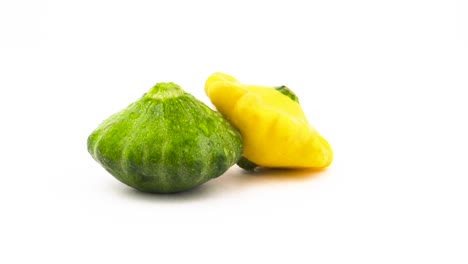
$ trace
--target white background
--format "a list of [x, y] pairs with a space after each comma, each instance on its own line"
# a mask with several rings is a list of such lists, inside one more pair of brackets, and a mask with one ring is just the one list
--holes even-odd
[[[0, 5], [0, 178], [0, 263], [468, 263], [468, 130], [467, 126], [468, 52], [468, 1], [399, 0], [391, 1], [293, 1], [102, 1], [47, 1], [1, 0]], [[204, 80], [215, 71], [227, 72], [245, 83], [289, 86], [298, 94], [308, 119], [333, 146], [335, 160], [327, 170], [319, 172], [294, 172], [272, 171], [249, 175], [234, 167], [224, 175], [192, 191], [174, 195], [148, 195], [134, 191], [115, 180], [94, 161], [86, 150], [86, 138], [101, 121], [138, 98], [158, 81], [173, 81], [209, 105], [203, 90]]]

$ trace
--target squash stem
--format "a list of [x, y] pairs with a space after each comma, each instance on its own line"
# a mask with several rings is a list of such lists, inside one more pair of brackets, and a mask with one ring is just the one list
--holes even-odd
[[254, 169], [258, 167], [258, 165], [252, 162], [243, 156], [242, 156], [237, 163], [238, 166], [245, 170], [251, 171], [256, 170]]
[[146, 96], [147, 96], [154, 99], [166, 99], [170, 98], [177, 97], [184, 95], [184, 92], [180, 86], [174, 83], [170, 82], [161, 82], [163, 83], [158, 83], [151, 88], [149, 92], [147, 92]]
[[276, 87], [275, 88], [275, 89], [288, 97], [294, 101], [298, 103], [299, 103], [299, 99], [295, 93], [289, 88], [283, 85], [282, 86]]

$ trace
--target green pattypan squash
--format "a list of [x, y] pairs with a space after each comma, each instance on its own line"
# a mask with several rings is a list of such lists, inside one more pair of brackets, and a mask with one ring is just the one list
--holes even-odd
[[211, 179], [219, 176], [239, 160], [242, 154], [242, 140], [238, 131], [218, 113], [214, 111], [173, 83], [158, 83], [138, 100], [101, 123], [88, 138], [87, 143], [89, 154], [118, 180], [132, 187], [145, 192], [166, 193], [178, 192], [190, 189], [206, 182]]

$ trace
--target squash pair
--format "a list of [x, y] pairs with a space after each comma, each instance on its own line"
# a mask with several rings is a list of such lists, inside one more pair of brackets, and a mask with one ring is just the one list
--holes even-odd
[[221, 73], [215, 73], [208, 78], [205, 85], [205, 91], [219, 112], [214, 111], [173, 83], [158, 83], [138, 100], [101, 123], [90, 135], [87, 142], [88, 150], [92, 157], [118, 180], [132, 187], [145, 192], [170, 193], [188, 190], [222, 174], [237, 162], [242, 168], [252, 170], [259, 166], [289, 168], [327, 167], [332, 159], [332, 152], [328, 143], [308, 123], [295, 95], [284, 86], [275, 88], [242, 84], [232, 77]]

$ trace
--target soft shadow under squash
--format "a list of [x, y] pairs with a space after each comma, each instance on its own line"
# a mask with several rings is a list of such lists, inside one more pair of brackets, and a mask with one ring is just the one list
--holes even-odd
[[124, 192], [127, 196], [133, 199], [143, 200], [150, 201], [172, 201], [176, 202], [187, 201], [191, 201], [203, 199], [210, 197], [214, 190], [211, 189], [216, 186], [212, 186], [205, 184], [203, 184], [192, 189], [180, 192], [172, 193], [153, 193], [140, 191], [136, 189], [126, 186], [122, 187], [125, 189], [119, 191]]
[[327, 170], [325, 169], [308, 168], [300, 169], [272, 168], [267, 168], [259, 167], [255, 171], [251, 171], [241, 170], [243, 175], [246, 175], [250, 177], [258, 177], [267, 178], [272, 180], [285, 181], [303, 181], [318, 177], [324, 173]]
[[132, 199], [156, 202], [154, 201], [175, 202], [186, 202], [207, 199], [226, 194], [226, 192], [238, 192], [245, 188], [249, 188], [270, 183], [281, 182], [307, 181], [322, 176], [327, 169], [282, 169], [258, 168], [254, 171], [247, 171], [237, 167], [233, 167], [221, 176], [206, 183], [189, 190], [175, 193], [164, 194], [154, 193], [148, 193], [137, 190], [127, 186], [121, 186], [117, 189]]

